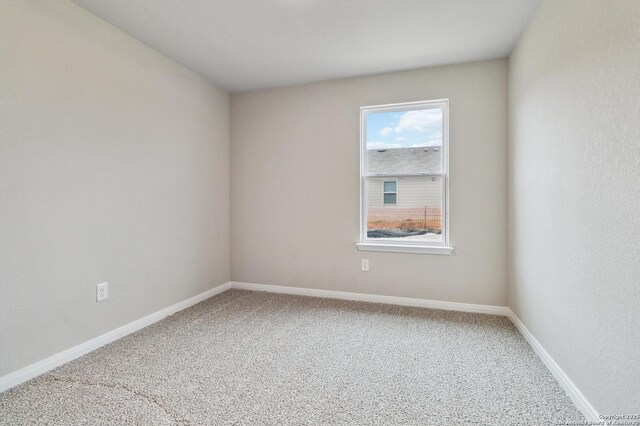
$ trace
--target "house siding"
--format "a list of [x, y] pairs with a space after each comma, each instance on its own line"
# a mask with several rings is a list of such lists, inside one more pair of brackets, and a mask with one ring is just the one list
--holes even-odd
[[[441, 207], [442, 193], [442, 177], [410, 176], [412, 177], [388, 178], [369, 178], [367, 181], [367, 208], [416, 208], [420, 207], [435, 208]], [[390, 180], [397, 180], [397, 203], [393, 205], [391, 204], [384, 204], [383, 192], [383, 182]]]

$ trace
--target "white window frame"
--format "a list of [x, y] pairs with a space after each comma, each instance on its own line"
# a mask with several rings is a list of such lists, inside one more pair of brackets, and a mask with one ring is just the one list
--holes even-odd
[[[398, 179], [385, 179], [381, 182], [383, 182], [383, 205], [396, 205], [398, 204]], [[384, 184], [387, 182], [394, 182], [395, 184], [395, 192], [386, 192], [384, 188]], [[391, 203], [385, 203], [384, 196], [388, 194], [395, 194], [395, 201], [393, 204]]]
[[[359, 251], [372, 251], [450, 255], [453, 250], [449, 241], [450, 232], [449, 207], [449, 183], [450, 179], [449, 166], [449, 103], [448, 99], [435, 100], [379, 105], [360, 107], [360, 240], [356, 245]], [[440, 176], [442, 180], [442, 200], [443, 242], [438, 243], [414, 241], [382, 241], [367, 237], [367, 197], [366, 193], [367, 177], [373, 177], [390, 178], [387, 180], [395, 180], [399, 177], [410, 176]], [[441, 108], [443, 112], [442, 161], [442, 171], [416, 174], [367, 175], [366, 118], [367, 114], [384, 112], [405, 111], [424, 107]]]

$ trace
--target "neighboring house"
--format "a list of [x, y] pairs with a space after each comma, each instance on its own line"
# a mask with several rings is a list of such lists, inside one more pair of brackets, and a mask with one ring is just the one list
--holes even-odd
[[367, 208], [440, 208], [442, 201], [442, 182], [440, 176], [401, 176], [389, 177], [385, 175], [409, 173], [424, 173], [428, 170], [439, 170], [442, 160], [442, 152], [440, 147], [404, 148], [397, 148], [382, 150], [368, 150], [367, 169], [368, 173], [382, 176], [367, 179]]

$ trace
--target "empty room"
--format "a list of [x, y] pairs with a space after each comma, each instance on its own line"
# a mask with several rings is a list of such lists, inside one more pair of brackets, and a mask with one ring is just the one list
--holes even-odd
[[640, 425], [640, 0], [0, 0], [0, 425]]

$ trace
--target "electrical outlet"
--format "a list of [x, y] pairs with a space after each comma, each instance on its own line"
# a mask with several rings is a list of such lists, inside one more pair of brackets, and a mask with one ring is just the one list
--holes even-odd
[[96, 285], [96, 301], [99, 302], [104, 300], [108, 298], [108, 282], [107, 282], [100, 284]]
[[369, 271], [369, 260], [367, 259], [361, 259], [361, 263], [362, 271]]

